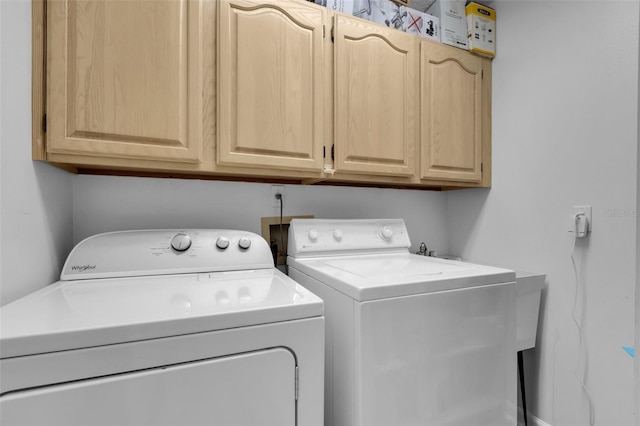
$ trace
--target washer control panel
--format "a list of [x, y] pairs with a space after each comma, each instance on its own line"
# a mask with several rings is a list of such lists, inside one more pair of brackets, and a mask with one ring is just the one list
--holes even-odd
[[254, 233], [236, 230], [198, 229], [181, 230], [143, 230], [112, 232], [89, 237], [77, 244], [68, 257], [61, 275], [61, 280], [84, 279], [168, 274], [210, 272], [273, 268], [273, 258], [269, 245], [262, 237]]
[[397, 251], [405, 251], [411, 246], [404, 220], [400, 219], [339, 220], [321, 219], [293, 219], [290, 224], [289, 233], [288, 255], [295, 257], [305, 257], [352, 251], [365, 252], [373, 252], [390, 250]]

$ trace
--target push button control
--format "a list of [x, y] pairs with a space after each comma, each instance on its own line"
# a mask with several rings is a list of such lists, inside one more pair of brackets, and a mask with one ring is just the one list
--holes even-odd
[[216, 241], [216, 246], [220, 249], [224, 250], [229, 246], [230, 242], [228, 238], [229, 237], [222, 236], [220, 237], [218, 237]]
[[238, 243], [239, 247], [246, 250], [247, 248], [248, 250], [251, 245], [251, 239], [248, 237], [241, 237]]

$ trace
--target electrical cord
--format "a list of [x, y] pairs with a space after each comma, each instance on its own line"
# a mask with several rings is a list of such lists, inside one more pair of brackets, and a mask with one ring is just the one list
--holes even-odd
[[576, 317], [576, 313], [578, 302], [578, 293], [581, 281], [575, 259], [575, 249], [578, 232], [578, 227], [580, 220], [580, 216], [585, 216], [581, 213], [576, 213], [574, 216], [574, 232], [571, 253], [571, 258], [574, 272], [575, 282], [574, 303], [572, 313], [572, 318], [577, 329], [579, 340], [579, 358], [574, 373], [584, 392], [588, 400], [589, 406], [589, 425], [593, 426], [595, 421], [595, 410], [591, 396], [585, 383], [583, 377], [579, 372], [580, 364], [584, 356], [585, 350], [585, 344], [583, 336], [583, 332], [581, 324]]
[[279, 200], [280, 206], [280, 215], [279, 219], [280, 235], [280, 241], [282, 249], [283, 263], [285, 271], [284, 271], [286, 275], [288, 275], [287, 254], [287, 249], [284, 242], [283, 219], [283, 215], [284, 201], [281, 193], [278, 193], [274, 196]]

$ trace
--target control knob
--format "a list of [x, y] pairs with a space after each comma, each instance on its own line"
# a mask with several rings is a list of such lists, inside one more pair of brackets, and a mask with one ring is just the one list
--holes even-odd
[[190, 236], [184, 233], [178, 233], [172, 238], [171, 243], [171, 247], [175, 250], [179, 252], [183, 252], [187, 250], [191, 247], [192, 241]]
[[336, 241], [341, 241], [343, 237], [343, 231], [340, 229], [335, 229], [333, 233], [333, 236]]
[[216, 241], [216, 245], [219, 249], [224, 250], [229, 246], [230, 242], [228, 238], [229, 237], [223, 236], [219, 236]]
[[385, 226], [381, 228], [380, 233], [383, 239], [388, 240], [393, 236], [393, 229], [389, 226]]
[[312, 241], [316, 241], [319, 235], [317, 230], [315, 229], [311, 229], [308, 233], [308, 238]]
[[245, 236], [240, 238], [238, 243], [239, 247], [246, 250], [247, 248], [248, 250], [251, 245], [251, 239], [248, 237]]

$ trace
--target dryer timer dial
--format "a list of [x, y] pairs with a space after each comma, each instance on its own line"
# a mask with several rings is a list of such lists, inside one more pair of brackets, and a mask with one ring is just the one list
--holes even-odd
[[192, 241], [190, 236], [184, 233], [178, 233], [172, 238], [171, 243], [171, 247], [175, 250], [179, 252], [183, 252], [187, 250], [191, 247]]

